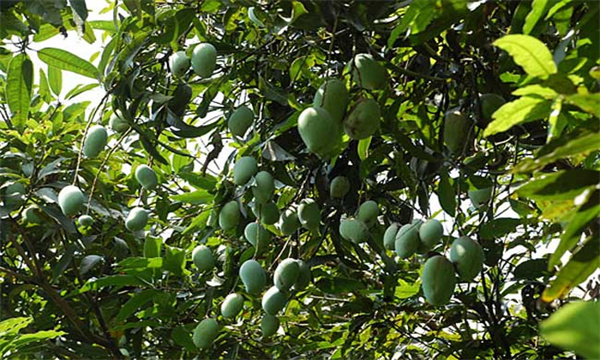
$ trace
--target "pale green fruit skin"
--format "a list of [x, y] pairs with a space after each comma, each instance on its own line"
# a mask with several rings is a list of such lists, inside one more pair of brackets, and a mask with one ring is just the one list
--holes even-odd
[[448, 303], [454, 292], [456, 284], [456, 277], [453, 265], [449, 260], [442, 256], [437, 255], [428, 259], [425, 263], [422, 274], [422, 287], [425, 298], [431, 304], [435, 306], [442, 306]]
[[95, 125], [90, 127], [84, 141], [83, 148], [83, 152], [86, 157], [90, 158], [94, 158], [98, 156], [102, 152], [106, 146], [108, 138], [108, 134], [106, 130], [103, 126], [99, 125]]
[[349, 103], [349, 95], [345, 85], [342, 81], [335, 79], [331, 79], [321, 85], [315, 94], [313, 102], [313, 106], [322, 108], [326, 110], [334, 121], [341, 123]]
[[253, 260], [246, 260], [242, 265], [239, 270], [239, 274], [243, 284], [244, 284], [247, 293], [252, 294], [257, 294], [261, 292], [266, 285], [267, 280], [266, 275], [262, 267], [257, 261]]
[[385, 68], [380, 64], [369, 54], [357, 54], [354, 58], [353, 64], [354, 66], [353, 77], [355, 82], [365, 89], [373, 90], [385, 88], [387, 81], [387, 76]]
[[90, 226], [92, 225], [94, 221], [92, 217], [88, 215], [82, 215], [78, 218], [78, 222], [80, 226], [86, 226], [84, 227]]
[[276, 316], [278, 312], [284, 308], [287, 303], [287, 298], [286, 294], [279, 290], [276, 286], [271, 286], [263, 296], [262, 301], [262, 306], [264, 311], [269, 315]]
[[265, 337], [269, 337], [275, 335], [278, 329], [279, 329], [280, 323], [279, 319], [275, 316], [267, 314], [265, 314], [262, 319], [261, 322], [261, 331], [263, 336]]
[[193, 249], [192, 254], [192, 259], [194, 264], [198, 270], [202, 272], [212, 270], [215, 265], [215, 261], [211, 249], [204, 245], [198, 245]]
[[480, 245], [476, 241], [464, 236], [453, 241], [450, 251], [450, 260], [455, 264], [461, 280], [463, 281], [470, 282], [480, 273], [483, 267], [484, 257], [484, 253]]
[[314, 230], [318, 229], [320, 221], [320, 210], [318, 204], [314, 200], [310, 199], [305, 199], [301, 201], [298, 207], [298, 218], [300, 222], [301, 226], [308, 230], [314, 231]]
[[224, 205], [219, 214], [219, 225], [222, 230], [230, 230], [234, 228], [238, 225], [240, 218], [240, 210], [239, 205], [236, 201], [232, 200]]
[[256, 205], [253, 209], [253, 211], [256, 217], [259, 218], [261, 223], [266, 225], [270, 225], [274, 224], [278, 221], [280, 217], [279, 210], [274, 202], [270, 201], [268, 203]]
[[232, 293], [226, 297], [221, 305], [221, 313], [224, 318], [233, 318], [237, 316], [241, 311], [243, 307], [244, 300], [242, 295], [236, 293]]
[[273, 196], [275, 188], [274, 184], [274, 180], [272, 176], [269, 172], [265, 171], [259, 171], [255, 176], [255, 186], [251, 188], [254, 196], [255, 202], [259, 204], [264, 204], [271, 200]]
[[390, 250], [394, 250], [395, 248], [395, 244], [397, 232], [398, 232], [399, 228], [397, 224], [391, 224], [386, 230], [384, 234], [383, 241], [385, 249]]
[[153, 190], [158, 184], [158, 179], [156, 174], [153, 169], [146, 165], [139, 165], [136, 169], [135, 173], [135, 177], [139, 184], [147, 190]]
[[128, 230], [133, 231], [138, 231], [144, 229], [148, 221], [148, 215], [147, 211], [140, 207], [134, 207], [129, 213], [126, 219], [125, 225]]
[[40, 210], [36, 205], [34, 205], [27, 207], [24, 211], [24, 217], [27, 222], [35, 224], [38, 224], [43, 222], [42, 218], [38, 215]]
[[298, 216], [297, 212], [292, 209], [285, 209], [281, 214], [279, 219], [278, 228], [282, 234], [286, 235], [290, 235], [299, 229], [301, 225]]
[[434, 219], [430, 219], [423, 223], [419, 229], [419, 237], [421, 241], [426, 247], [430, 249], [437, 245], [441, 239], [443, 235], [443, 226], [438, 220]]
[[357, 219], [351, 218], [347, 218], [340, 222], [339, 231], [341, 237], [345, 239], [353, 242], [357, 244], [367, 241], [368, 232], [368, 228], [366, 224], [362, 221]]
[[203, 78], [211, 77], [215, 69], [216, 65], [217, 52], [215, 48], [212, 44], [206, 43], [201, 43], [196, 46], [193, 51], [192, 56], [191, 62], [194, 72], [198, 75]]
[[244, 235], [247, 241], [260, 251], [262, 251], [267, 247], [271, 240], [270, 232], [261, 225], [255, 222], [247, 224], [244, 230]]
[[450, 151], [454, 154], [460, 154], [468, 145], [468, 140], [472, 131], [472, 123], [468, 117], [459, 110], [454, 110], [446, 113], [444, 119], [444, 129], [443, 134], [444, 142]]
[[182, 77], [186, 73], [190, 66], [190, 60], [184, 51], [178, 51], [174, 53], [169, 57], [169, 67], [172, 73], [177, 77]]
[[298, 262], [299, 272], [298, 277], [294, 285], [294, 289], [299, 291], [303, 290], [310, 284], [312, 277], [312, 276], [309, 265], [308, 264], [301, 260], [296, 260], [297, 264]]
[[234, 183], [237, 185], [243, 185], [247, 183], [258, 171], [258, 166], [256, 161], [253, 157], [245, 156], [238, 159], [234, 166], [233, 173]]
[[342, 198], [349, 192], [350, 188], [350, 182], [347, 177], [343, 176], [337, 176], [331, 181], [330, 186], [330, 196], [333, 198]]
[[217, 335], [219, 327], [217, 321], [212, 318], [202, 320], [199, 324], [198, 324], [193, 333], [193, 343], [199, 348], [204, 349], [210, 347], [214, 341]]
[[369, 200], [362, 203], [357, 212], [357, 218], [365, 223], [365, 224], [370, 225], [374, 223], [377, 219], [379, 212], [378, 204], [374, 200]]
[[70, 216], [74, 215], [82, 209], [85, 200], [84, 196], [80, 189], [72, 185], [70, 185], [63, 188], [60, 192], [58, 196], [58, 203], [62, 211], [66, 216]]
[[298, 119], [298, 131], [302, 140], [310, 152], [320, 155], [325, 155], [334, 149], [338, 144], [337, 138], [339, 133], [339, 128], [327, 111], [322, 108], [314, 107], [309, 107], [302, 112]]
[[296, 260], [291, 258], [287, 258], [282, 261], [277, 267], [274, 274], [274, 284], [280, 291], [287, 292], [295, 283], [298, 278], [300, 270], [299, 265]]
[[372, 99], [361, 99], [355, 106], [351, 112], [346, 118], [343, 123], [345, 133], [352, 139], [359, 140], [367, 138], [371, 136], [379, 129], [381, 116], [381, 111], [378, 103]]
[[228, 127], [231, 133], [236, 136], [241, 137], [246, 133], [248, 129], [252, 124], [255, 116], [252, 110], [246, 106], [242, 105], [234, 111], [231, 115], [228, 120]]
[[17, 182], [6, 187], [5, 191], [5, 195], [4, 202], [7, 207], [14, 208], [18, 208], [23, 204], [25, 200], [23, 196], [27, 190], [23, 184]]
[[492, 93], [488, 93], [480, 96], [481, 110], [482, 120], [481, 124], [484, 127], [492, 121], [492, 117], [493, 113], [506, 103], [505, 99], [501, 96], [497, 94]]
[[395, 250], [397, 254], [400, 258], [405, 259], [413, 255], [417, 251], [420, 244], [420, 240], [418, 234], [418, 227], [414, 224], [408, 224], [401, 227], [398, 231], [396, 236], [395, 245]]
[[492, 188], [490, 187], [491, 188], [487, 188], [481, 189], [468, 191], [468, 196], [472, 203], [472, 204], [475, 208], [479, 208], [484, 205], [487, 205], [491, 197], [492, 193]]
[[113, 113], [110, 118], [109, 121], [109, 127], [114, 131], [118, 133], [121, 133], [127, 131], [130, 127], [129, 123], [116, 113]]

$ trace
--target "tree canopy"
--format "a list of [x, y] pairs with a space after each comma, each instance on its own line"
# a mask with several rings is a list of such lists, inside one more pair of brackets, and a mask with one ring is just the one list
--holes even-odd
[[[0, 347], [6, 358], [282, 358], [507, 359], [600, 358], [599, 214], [600, 210], [600, 52], [599, 1], [497, 1], [437, 0], [378, 1], [122, 0], [105, 4], [111, 20], [94, 20], [84, 0], [0, 1]], [[46, 39], [69, 36], [103, 44], [92, 54], [77, 54], [73, 49], [44, 46]], [[63, 90], [63, 77], [78, 74], [91, 81]], [[89, 95], [100, 88], [105, 95], [99, 99]]]

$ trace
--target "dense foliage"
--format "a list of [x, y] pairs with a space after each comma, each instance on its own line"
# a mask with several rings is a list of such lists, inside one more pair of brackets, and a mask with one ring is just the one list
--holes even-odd
[[[125, 0], [106, 5], [112, 21], [89, 19], [85, 0], [0, 1], [0, 196], [0, 353], [9, 358], [205, 358], [462, 358], [529, 359], [600, 357], [599, 282], [592, 276], [600, 264], [599, 211], [600, 2], [592, 1], [478, 1], [452, 0], [374, 1]], [[44, 39], [75, 35], [104, 46], [91, 56], [44, 46]], [[61, 80], [73, 72], [94, 82], [63, 90]], [[91, 89], [104, 89], [103, 99], [89, 98]]]

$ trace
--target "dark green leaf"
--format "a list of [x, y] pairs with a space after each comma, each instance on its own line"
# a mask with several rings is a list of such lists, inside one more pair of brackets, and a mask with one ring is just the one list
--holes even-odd
[[59, 69], [72, 72], [98, 80], [99, 78], [99, 73], [97, 68], [93, 64], [67, 51], [54, 48], [45, 48], [38, 51], [38, 55], [39, 59], [48, 65], [53, 66]]
[[442, 172], [439, 183], [437, 192], [441, 207], [449, 215], [454, 217], [456, 213], [456, 194], [453, 186], [450, 181], [450, 179], [447, 172]]
[[564, 170], [549, 174], [543, 174], [536, 177], [524, 185], [517, 189], [517, 193], [521, 196], [537, 200], [550, 200], [554, 201], [561, 200], [571, 200], [582, 193], [587, 189], [596, 185], [600, 176], [600, 172], [592, 170], [580, 169], [573, 169], [571, 170]]
[[134, 294], [121, 308], [118, 314], [114, 320], [115, 326], [125, 321], [129, 317], [135, 313], [140, 307], [153, 300], [154, 295], [161, 292], [158, 290], [150, 289], [146, 289]]
[[505, 236], [516, 230], [516, 227], [522, 223], [522, 219], [508, 218], [498, 218], [487, 221], [483, 224], [479, 232], [479, 236], [486, 239], [497, 239]]
[[513, 272], [513, 276], [517, 279], [521, 279], [534, 280], [540, 277], [545, 276], [550, 274], [547, 270], [548, 264], [548, 259], [533, 259], [521, 263], [515, 268]]
[[6, 101], [12, 113], [12, 121], [14, 126], [22, 133], [28, 116], [32, 96], [33, 78], [33, 65], [27, 54], [23, 54], [15, 55], [10, 62], [6, 80]]

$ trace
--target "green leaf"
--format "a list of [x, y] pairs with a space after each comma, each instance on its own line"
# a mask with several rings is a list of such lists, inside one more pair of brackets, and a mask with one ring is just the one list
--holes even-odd
[[436, 6], [432, 6], [431, 1], [423, 0], [416, 0], [411, 3], [408, 9], [402, 18], [398, 26], [394, 29], [392, 38], [395, 40], [399, 35], [404, 33], [408, 30], [410, 30], [410, 34], [416, 34], [425, 30], [430, 23], [436, 16]]
[[573, 351], [578, 355], [590, 359], [600, 359], [600, 322], [600, 302], [596, 301], [578, 301], [565, 305], [540, 324], [540, 333], [547, 341], [554, 345], [564, 349]]
[[53, 66], [48, 66], [48, 78], [50, 86], [50, 87], [55, 95], [59, 96], [62, 88], [62, 71], [59, 69]]
[[534, 77], [545, 78], [557, 72], [557, 68], [550, 51], [541, 41], [533, 37], [526, 35], [515, 34], [511, 35], [507, 35], [495, 41], [494, 45], [508, 52], [516, 63], [521, 66], [526, 73]]
[[440, 179], [437, 193], [442, 209], [448, 214], [453, 217], [455, 216], [456, 212], [456, 194], [454, 188], [451, 183], [449, 176], [446, 172], [442, 172]]
[[194, 352], [198, 349], [193, 342], [191, 333], [182, 326], [178, 326], [171, 332], [171, 337], [176, 344], [180, 346], [185, 347], [187, 351]]
[[548, 263], [548, 259], [533, 259], [520, 263], [513, 271], [513, 276], [517, 279], [521, 279], [534, 280], [541, 277], [550, 274], [547, 270]]
[[97, 279], [92, 279], [87, 282], [79, 289], [78, 293], [83, 293], [92, 290], [98, 290], [110, 286], [143, 286], [147, 285], [146, 283], [137, 277], [129, 275], [112, 275], [104, 277]]
[[193, 204], [205, 204], [212, 201], [214, 197], [213, 195], [209, 193], [205, 190], [196, 190], [196, 191], [175, 195], [171, 196], [171, 199], [174, 201]]
[[572, 200], [590, 187], [594, 187], [597, 183], [600, 175], [599, 171], [580, 169], [573, 169], [569, 170], [564, 170], [549, 174], [542, 174], [517, 189], [517, 193], [521, 196], [537, 200], [547, 200], [551, 201], [568, 200]]
[[153, 300], [153, 295], [160, 293], [160, 290], [149, 289], [145, 289], [140, 292], [135, 294], [124, 304], [116, 317], [115, 316], [114, 323], [115, 325], [119, 325], [136, 312], [140, 307]]
[[45, 48], [38, 51], [38, 55], [39, 59], [48, 65], [53, 66], [59, 69], [72, 72], [98, 80], [100, 75], [98, 69], [93, 64], [67, 51], [55, 48]]
[[186, 235], [199, 228], [204, 228], [210, 215], [210, 211], [203, 211], [193, 219], [191, 223], [188, 226], [182, 233], [182, 235]]
[[53, 99], [45, 72], [40, 67], [39, 72], [39, 77], [40, 81], [39, 88], [39, 93], [41, 97], [46, 104], [50, 104], [51, 103]]
[[83, 93], [93, 89], [99, 86], [99, 84], [95, 83], [91, 83], [93, 84], [78, 84], [65, 95], [65, 99], [69, 100]]
[[10, 318], [0, 321], [0, 338], [3, 338], [10, 334], [16, 334], [22, 329], [28, 326], [33, 320], [32, 318], [28, 317], [17, 317], [13, 318]]
[[522, 219], [510, 218], [498, 218], [486, 222], [482, 225], [479, 232], [479, 236], [485, 239], [495, 239], [500, 238], [509, 234], [515, 230], [517, 226], [518, 226], [522, 223]]
[[[160, 257], [130, 257], [123, 260], [118, 263], [118, 268], [123, 270], [127, 269], [144, 268], [161, 268], [163, 264], [163, 259]], [[157, 243], [162, 241], [158, 238], [153, 238]]]
[[548, 117], [551, 109], [552, 102], [540, 97], [533, 97], [525, 96], [511, 102], [506, 103], [493, 114], [494, 121], [489, 124], [485, 130], [483, 135], [486, 137], [505, 131], [516, 125], [542, 119]]
[[368, 156], [368, 152], [372, 137], [368, 137], [368, 138], [360, 140], [358, 144], [357, 150], [359, 158], [364, 161]]
[[27, 54], [24, 53], [14, 56], [10, 62], [6, 79], [6, 101], [12, 113], [12, 122], [20, 133], [24, 130], [25, 123], [28, 117], [32, 95], [33, 77], [33, 65]]
[[87, 19], [88, 11], [85, 0], [69, 0], [70, 5], [73, 10], [79, 17], [83, 22]]
[[163, 258], [163, 265], [164, 269], [173, 273], [173, 274], [180, 275], [184, 274], [185, 264], [185, 251], [181, 249], [173, 247], [166, 246], [166, 250], [165, 254]]
[[34, 333], [28, 334], [24, 334], [20, 336], [11, 343], [11, 347], [17, 349], [33, 342], [42, 341], [47, 341], [54, 338], [61, 336], [68, 333], [62, 331], [47, 330], [49, 331], [41, 331]]
[[529, 35], [533, 29], [538, 22], [544, 15], [552, 3], [548, 0], [533, 0], [532, 4], [532, 8], [530, 12], [527, 16], [523, 28], [523, 33]]
[[566, 97], [566, 101], [595, 116], [600, 118], [600, 93], [595, 93], [591, 94], [576, 94], [570, 95]]

